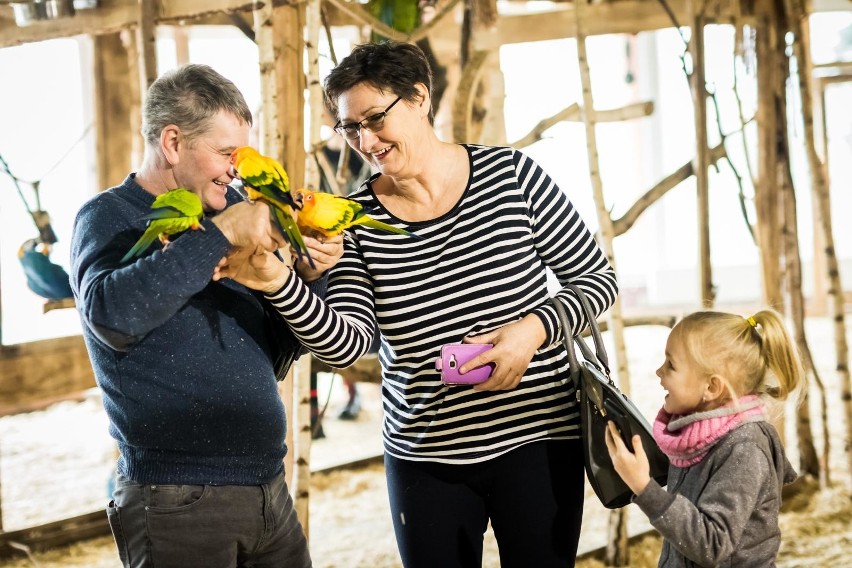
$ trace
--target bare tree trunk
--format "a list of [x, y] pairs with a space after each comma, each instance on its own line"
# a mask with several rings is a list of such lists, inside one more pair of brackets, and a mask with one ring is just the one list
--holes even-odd
[[[690, 42], [690, 52], [694, 63], [690, 78], [692, 95], [694, 104], [694, 117], [696, 148], [694, 172], [696, 178], [699, 253], [700, 281], [700, 292], [703, 308], [711, 308], [715, 302], [715, 290], [712, 280], [712, 270], [710, 252], [709, 206], [709, 151], [707, 141], [707, 92], [705, 84], [704, 35], [703, 0], [690, 0], [688, 9], [691, 19], [692, 36]], [[696, 9], [695, 3], [700, 3], [700, 8]]]
[[[789, 152], [785, 142], [780, 151], [778, 167], [779, 186], [785, 221], [784, 242], [786, 265], [786, 273], [790, 303], [790, 316], [793, 320], [795, 341], [802, 357], [805, 374], [802, 379], [802, 403], [797, 409], [797, 418], [796, 427], [800, 459], [801, 473], [809, 474], [820, 479], [820, 484], [824, 487], [831, 483], [828, 467], [828, 459], [830, 448], [830, 439], [828, 430], [826, 392], [813, 361], [812, 355], [806, 337], [804, 299], [802, 288], [801, 264], [797, 224], [797, 211], [796, 198], [790, 169]], [[813, 376], [819, 391], [822, 419], [823, 452], [819, 459], [814, 445], [808, 401], [810, 388], [809, 377]], [[778, 123], [780, 131], [786, 131], [786, 111], [780, 108]]]
[[[774, 40], [769, 51], [765, 53], [764, 65], [774, 82], [767, 86], [771, 93], [771, 100], [766, 101], [771, 107], [760, 116], [766, 123], [760, 127], [773, 143], [774, 164], [761, 163], [761, 177], [764, 187], [772, 187], [776, 194], [770, 201], [777, 210], [780, 224], [785, 226], [781, 232], [784, 238], [774, 246], [778, 251], [778, 266], [784, 265], [784, 274], [789, 285], [788, 290], [795, 329], [795, 336], [803, 357], [810, 359], [804, 328], [804, 307], [801, 295], [801, 276], [796, 224], [795, 196], [791, 180], [789, 158], [788, 129], [786, 96], [789, 77], [789, 63], [784, 42]], [[801, 383], [800, 400], [796, 408], [796, 430], [800, 461], [800, 472], [819, 479], [820, 467], [813, 441], [809, 402], [809, 375]], [[774, 39], [783, 37], [786, 29], [784, 14], [771, 13], [766, 32]], [[772, 306], [782, 311], [782, 305]]]
[[838, 261], [836, 257], [832, 226], [830, 199], [830, 193], [824, 168], [817, 153], [813, 125], [813, 104], [811, 88], [811, 67], [804, 41], [804, 33], [802, 22], [806, 16], [801, 0], [785, 0], [789, 26], [794, 36], [793, 48], [798, 66], [798, 81], [802, 108], [805, 142], [810, 170], [814, 199], [818, 207], [820, 226], [822, 230], [829, 281], [829, 294], [834, 325], [835, 345], [837, 362], [836, 367], [841, 386], [841, 399], [844, 404], [846, 427], [845, 451], [850, 472], [852, 472], [852, 379], [850, 375], [844, 309], [844, 294]]
[[[586, 2], [575, 2], [576, 32], [577, 51], [583, 97], [582, 114], [585, 127], [589, 170], [600, 229], [601, 245], [612, 267], [616, 270], [616, 265], [613, 246], [614, 234], [612, 221], [603, 191], [602, 180], [600, 174], [596, 135], [596, 125], [594, 103], [591, 87], [591, 80], [586, 49], [585, 22]], [[627, 566], [629, 562], [626, 516], [626, 510], [622, 508], [611, 512], [610, 517], [606, 561], [608, 566]], [[624, 329], [620, 298], [617, 298], [610, 310], [609, 322], [615, 347], [615, 355], [619, 385], [622, 391], [628, 396], [630, 391], [630, 382], [628, 362], [624, 337]]]

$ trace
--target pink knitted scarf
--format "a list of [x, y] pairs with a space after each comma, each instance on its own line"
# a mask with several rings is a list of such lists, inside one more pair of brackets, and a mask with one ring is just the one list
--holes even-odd
[[671, 415], [661, 408], [653, 425], [653, 435], [660, 448], [669, 458], [672, 464], [678, 467], [687, 467], [699, 463], [719, 440], [738, 426], [747, 422], [766, 421], [766, 411], [763, 401], [756, 395], [749, 395], [738, 399], [713, 410], [685, 415]]

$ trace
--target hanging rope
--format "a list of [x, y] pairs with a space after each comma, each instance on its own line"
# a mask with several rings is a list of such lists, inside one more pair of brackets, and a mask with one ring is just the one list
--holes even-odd
[[[23, 180], [14, 174], [5, 158], [0, 154], [0, 166], [11, 179], [21, 200], [39, 232], [38, 237], [27, 239], [18, 249], [18, 257], [26, 277], [27, 285], [32, 292], [48, 300], [63, 300], [73, 296], [68, 273], [59, 265], [52, 262], [49, 258], [52, 246], [58, 239], [52, 227], [48, 213], [42, 209], [39, 190], [40, 183], [56, 169], [68, 156], [71, 152], [86, 136], [92, 127], [91, 123], [68, 149], [39, 179], [32, 181]], [[27, 184], [31, 187], [35, 200], [35, 207], [31, 206], [22, 189], [22, 184]]]
[[[5, 158], [0, 153], [0, 165], [13, 182], [20, 198], [39, 232], [39, 242], [47, 247], [56, 243], [58, 239], [52, 228], [48, 213], [42, 209], [39, 190], [41, 182], [50, 175], [70, 154], [73, 150], [88, 134], [94, 125], [90, 123], [83, 131], [81, 135], [73, 142], [62, 156], [38, 179], [31, 181], [23, 180], [14, 174]], [[35, 200], [35, 207], [31, 207], [29, 202], [25, 196], [21, 186], [23, 182], [31, 187]]]

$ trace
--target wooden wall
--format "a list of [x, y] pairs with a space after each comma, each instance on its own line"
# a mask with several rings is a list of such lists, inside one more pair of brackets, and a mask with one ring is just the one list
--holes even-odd
[[0, 346], [0, 416], [40, 408], [47, 403], [67, 398], [95, 386], [94, 376], [86, 348], [82, 336], [72, 336], [20, 344]]

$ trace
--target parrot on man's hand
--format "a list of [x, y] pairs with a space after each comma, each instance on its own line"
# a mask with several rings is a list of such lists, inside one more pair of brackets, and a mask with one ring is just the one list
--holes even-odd
[[315, 231], [326, 237], [332, 237], [355, 225], [361, 225], [389, 232], [419, 238], [414, 233], [374, 219], [368, 215], [369, 210], [364, 208], [362, 204], [347, 198], [328, 193], [312, 191], [308, 189], [295, 189], [296, 198], [301, 207], [298, 219], [298, 225], [304, 232]]
[[204, 216], [202, 203], [199, 197], [191, 191], [183, 188], [171, 190], [156, 197], [151, 207], [152, 211], [142, 218], [148, 220], [147, 229], [135, 244], [119, 262], [124, 263], [132, 257], [140, 255], [158, 238], [165, 247], [169, 242], [169, 236], [191, 229], [196, 230], [205, 230], [201, 222]]
[[231, 162], [236, 177], [240, 178], [250, 200], [263, 200], [270, 206], [275, 220], [284, 237], [295, 250], [300, 260], [305, 258], [314, 269], [315, 265], [308, 251], [294, 217], [294, 209], [300, 209], [289, 191], [289, 178], [282, 165], [273, 158], [261, 154], [249, 145], [235, 149], [231, 156]]

